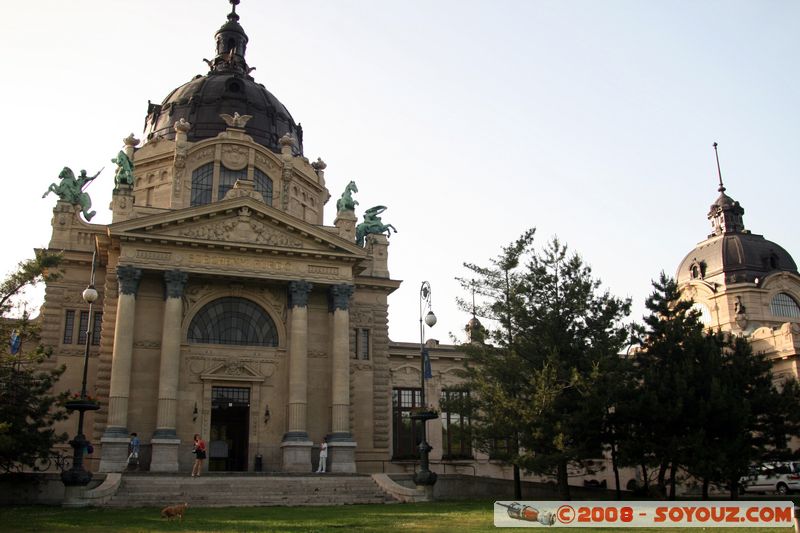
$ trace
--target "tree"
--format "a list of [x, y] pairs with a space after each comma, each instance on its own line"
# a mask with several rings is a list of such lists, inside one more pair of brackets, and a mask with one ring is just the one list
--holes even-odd
[[478, 310], [500, 326], [489, 330], [489, 345], [466, 347], [468, 384], [474, 399], [476, 434], [485, 445], [492, 438], [512, 437], [516, 441], [511, 462], [536, 473], [556, 474], [561, 498], [569, 499], [568, 464], [602, 456], [603, 423], [609, 407], [596, 402], [604, 395], [599, 389], [603, 373], [616, 366], [617, 354], [628, 334], [620, 322], [628, 313], [630, 303], [599, 292], [600, 282], [592, 278], [590, 269], [577, 254], [568, 254], [567, 248], [554, 238], [540, 254], [532, 248], [533, 231], [529, 231], [505, 250], [490, 269], [464, 265], [478, 275], [479, 292], [489, 301]]
[[463, 287], [483, 297], [485, 303], [474, 308], [461, 298], [458, 303], [462, 309], [468, 310], [499, 325], [481, 335], [489, 344], [483, 342], [464, 345], [468, 363], [465, 369], [465, 375], [471, 393], [466, 407], [472, 418], [472, 438], [477, 448], [511, 464], [513, 469], [515, 498], [522, 499], [521, 490], [519, 443], [519, 421], [515, 414], [518, 410], [519, 397], [523, 388], [523, 360], [518, 356], [514, 342], [517, 326], [513, 314], [522, 275], [519, 269], [521, 258], [530, 253], [535, 231], [532, 227], [518, 239], [503, 249], [501, 254], [491, 261], [491, 267], [483, 267], [470, 263], [463, 264], [478, 278], [468, 279], [459, 279]]
[[770, 362], [761, 354], [754, 354], [747, 339], [724, 332], [706, 331], [690, 299], [683, 299], [674, 280], [662, 273], [645, 305], [651, 312], [645, 319], [645, 329], [641, 349], [636, 355], [633, 393], [622, 405], [622, 423], [626, 424], [625, 439], [621, 444], [623, 460], [628, 464], [641, 466], [646, 481], [648, 467], [658, 467], [658, 485], [663, 490], [669, 481], [669, 499], [676, 497], [677, 474], [680, 468], [702, 481], [703, 497], [708, 498], [710, 483], [728, 484], [733, 499], [737, 496], [739, 478], [745, 474], [749, 465], [769, 454], [786, 454], [787, 437], [798, 434], [799, 389], [795, 381], [787, 382], [780, 391], [773, 385]]
[[698, 313], [692, 310], [693, 302], [681, 299], [676, 283], [662, 272], [658, 280], [653, 282], [654, 290], [644, 303], [651, 314], [644, 317], [644, 327], [641, 349], [635, 356], [637, 392], [623, 405], [621, 416], [628, 423], [625, 440], [621, 443], [622, 455], [626, 464], [640, 466], [646, 484], [649, 477], [647, 468], [658, 467], [657, 483], [662, 491], [666, 486], [667, 473], [670, 473], [671, 497], [675, 495], [676, 474], [692, 430], [687, 424], [687, 415], [696, 405], [690, 388], [695, 381], [691, 374], [698, 371], [693, 362], [704, 346], [703, 329]]
[[50, 349], [39, 344], [39, 325], [32, 321], [25, 310], [20, 318], [9, 318], [14, 302], [26, 288], [40, 282], [56, 279], [59, 275], [56, 269], [61, 260], [60, 256], [37, 251], [35, 258], [20, 263], [15, 271], [0, 284], [0, 309], [3, 319], [0, 323], [0, 338], [11, 341], [10, 346], [0, 356], [0, 471], [7, 472], [20, 466], [33, 466], [39, 457], [49, 455], [54, 445], [65, 440], [66, 436], [56, 434], [53, 425], [57, 421], [67, 417], [61, 405], [66, 394], [52, 395], [52, 388], [65, 369], [43, 369], [39, 366], [51, 353]]

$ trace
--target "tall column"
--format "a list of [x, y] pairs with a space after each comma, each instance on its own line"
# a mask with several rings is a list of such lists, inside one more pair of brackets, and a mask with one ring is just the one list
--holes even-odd
[[331, 384], [332, 396], [332, 432], [328, 439], [329, 445], [329, 467], [331, 472], [355, 472], [355, 451], [356, 445], [351, 436], [349, 423], [350, 415], [350, 359], [349, 330], [349, 301], [354, 289], [353, 285], [341, 284], [330, 287], [330, 310], [333, 314], [332, 349], [332, 380]]
[[178, 450], [180, 441], [176, 433], [176, 417], [179, 381], [181, 328], [183, 315], [182, 295], [188, 277], [186, 273], [176, 270], [164, 272], [165, 288], [165, 300], [162, 332], [157, 421], [157, 428], [151, 441], [152, 447], [151, 471], [170, 472], [178, 472]]
[[311, 470], [310, 452], [313, 444], [307, 435], [308, 348], [308, 311], [307, 304], [312, 285], [305, 281], [291, 281], [289, 285], [290, 308], [289, 359], [288, 424], [288, 431], [284, 435], [281, 443], [284, 471], [297, 471], [306, 472]]
[[130, 380], [134, 335], [136, 296], [142, 273], [140, 269], [129, 266], [118, 266], [117, 271], [119, 292], [112, 358], [107, 426], [102, 439], [102, 457], [100, 467], [100, 472], [120, 472], [125, 469], [127, 458], [128, 431], [127, 426], [128, 403], [130, 388]]

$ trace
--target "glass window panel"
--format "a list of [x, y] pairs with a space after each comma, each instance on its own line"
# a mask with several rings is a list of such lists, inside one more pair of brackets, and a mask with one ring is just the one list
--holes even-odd
[[73, 343], [74, 328], [75, 322], [75, 310], [66, 310], [65, 321], [63, 340], [63, 344], [69, 344]]
[[273, 182], [267, 175], [257, 168], [254, 168], [254, 184], [255, 190], [261, 194], [268, 205], [272, 205], [273, 195]]
[[102, 325], [102, 312], [94, 312], [94, 318], [92, 332], [92, 339], [91, 341], [92, 345], [98, 345], [100, 344]]
[[82, 345], [86, 343], [86, 337], [89, 321], [89, 311], [81, 311], [79, 320], [78, 343]]
[[359, 347], [359, 358], [363, 360], [369, 360], [370, 346], [370, 330], [366, 329], [361, 329], [358, 347]]
[[204, 205], [211, 202], [211, 198], [213, 175], [213, 163], [209, 163], [195, 169], [192, 173], [191, 206]]
[[779, 293], [774, 297], [770, 303], [770, 311], [775, 316], [791, 318], [800, 318], [800, 307], [794, 299], [789, 295], [785, 293]]

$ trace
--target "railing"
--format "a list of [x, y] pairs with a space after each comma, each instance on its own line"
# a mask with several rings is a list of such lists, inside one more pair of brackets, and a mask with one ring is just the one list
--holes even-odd
[[[386, 464], [395, 465], [404, 468], [408, 466], [414, 467], [418, 464], [419, 460], [393, 460], [371, 459], [365, 459], [361, 460], [358, 460], [357, 463], [380, 463], [381, 467], [381, 473], [386, 473]], [[472, 468], [472, 477], [477, 477], [477, 468], [475, 464], [469, 463], [461, 463], [441, 460], [439, 461], [431, 461], [429, 466], [433, 467], [435, 465], [442, 466], [441, 474], [447, 474], [447, 467], [456, 468]]]

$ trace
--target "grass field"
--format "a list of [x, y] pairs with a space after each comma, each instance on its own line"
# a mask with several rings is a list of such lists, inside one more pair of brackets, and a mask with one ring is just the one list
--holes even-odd
[[[122, 509], [91, 508], [81, 509], [65, 509], [58, 507], [14, 507], [0, 508], [0, 532], [51, 532], [64, 531], [87, 532], [116, 532], [125, 533], [158, 531], [215, 532], [338, 532], [358, 531], [387, 533], [392, 531], [449, 532], [460, 533], [498, 531], [493, 525], [492, 501], [462, 501], [413, 504], [311, 507], [207, 508], [189, 508], [183, 522], [175, 521], [169, 522], [161, 518], [157, 508]], [[729, 532], [789, 532], [794, 530], [781, 528], [669, 528], [660, 530], [668, 533]], [[611, 532], [613, 528], [592, 528], [588, 529], [570, 529], [570, 531]], [[646, 531], [653, 533], [660, 529], [623, 529], [624, 532]]]

